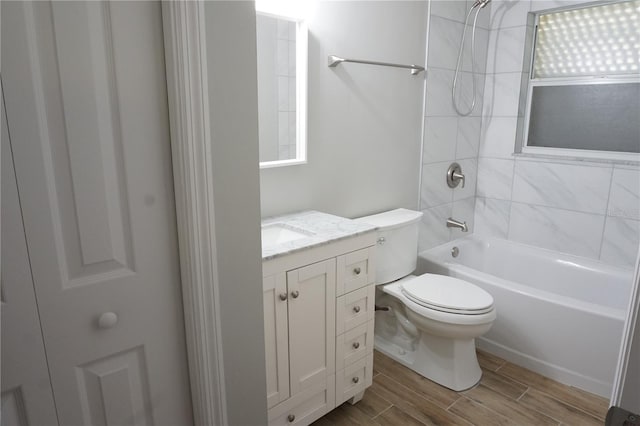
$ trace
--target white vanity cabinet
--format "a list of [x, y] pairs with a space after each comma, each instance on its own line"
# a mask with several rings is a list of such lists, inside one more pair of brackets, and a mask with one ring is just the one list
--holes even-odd
[[270, 425], [304, 425], [309, 424], [350, 398], [355, 402], [359, 401], [365, 389], [372, 384], [374, 295], [374, 256], [375, 232], [364, 234], [285, 254], [263, 261], [264, 322], [266, 359], [268, 415]]

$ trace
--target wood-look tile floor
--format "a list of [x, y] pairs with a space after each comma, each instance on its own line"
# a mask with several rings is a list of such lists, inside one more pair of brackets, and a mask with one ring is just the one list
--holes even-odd
[[421, 376], [375, 350], [373, 385], [367, 389], [363, 399], [353, 406], [347, 402], [315, 422], [313, 426], [378, 425], [480, 425], [603, 425], [608, 406], [608, 400], [573, 387], [562, 384], [484, 352], [478, 351], [478, 359], [484, 374], [479, 384], [467, 391], [456, 392], [443, 387]]

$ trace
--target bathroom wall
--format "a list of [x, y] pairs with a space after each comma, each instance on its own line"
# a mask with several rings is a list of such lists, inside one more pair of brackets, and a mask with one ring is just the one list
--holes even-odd
[[204, 3], [208, 75], [208, 99], [210, 111], [210, 137], [213, 166], [216, 262], [219, 285], [219, 301], [228, 425], [263, 425], [267, 423], [267, 411], [265, 395], [266, 383], [264, 348], [262, 273], [261, 268], [258, 157], [255, 14], [253, 2], [237, 1], [212, 1]]
[[483, 127], [479, 153], [475, 218], [475, 233], [493, 235], [532, 245], [601, 260], [610, 264], [633, 267], [640, 242], [640, 170], [638, 166], [564, 159], [533, 158], [513, 155], [514, 150], [527, 14], [530, 10], [539, 10], [580, 3], [579, 1], [503, 1], [493, 0], [492, 5], [483, 116]]
[[333, 69], [327, 66], [327, 55], [332, 54], [352, 58], [424, 65], [425, 61], [425, 36], [427, 16], [427, 1], [356, 2], [319, 1], [309, 21], [309, 60], [308, 164], [261, 170], [261, 205], [263, 217], [307, 209], [314, 209], [349, 217], [355, 217], [398, 207], [417, 209], [424, 79], [424, 72], [413, 77], [408, 70], [357, 64], [343, 64]]
[[[477, 163], [482, 121], [481, 115], [483, 102], [484, 76], [489, 33], [488, 29], [491, 5], [481, 10], [478, 16], [476, 35], [476, 68], [477, 98], [475, 107], [468, 117], [460, 117], [453, 108], [451, 97], [452, 84], [459, 46], [463, 33], [465, 19], [473, 1], [431, 1], [428, 43], [428, 62], [424, 135], [423, 166], [421, 180], [420, 210], [424, 213], [420, 229], [419, 249], [424, 250], [463, 236], [460, 230], [446, 228], [445, 222], [450, 217], [467, 222], [469, 233], [473, 232]], [[470, 46], [472, 27], [468, 25], [457, 92], [461, 98], [460, 107], [463, 111], [469, 108], [473, 91], [472, 83]], [[460, 164], [467, 180], [464, 188], [450, 189], [446, 183], [446, 173], [449, 166], [454, 161]], [[469, 23], [473, 20], [472, 14]]]

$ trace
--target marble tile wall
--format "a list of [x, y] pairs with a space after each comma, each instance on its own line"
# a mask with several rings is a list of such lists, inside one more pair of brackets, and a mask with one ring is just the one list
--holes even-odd
[[[487, 58], [487, 44], [489, 39], [490, 5], [479, 13], [476, 35], [476, 73], [472, 74], [470, 54], [471, 26], [468, 26], [458, 85], [458, 92], [463, 108], [469, 108], [472, 92], [472, 78], [476, 78], [477, 90], [476, 106], [469, 116], [460, 118], [453, 108], [451, 98], [451, 91], [458, 52], [467, 13], [472, 5], [471, 1], [448, 1], [431, 1], [428, 34], [428, 49], [423, 161], [420, 208], [424, 214], [420, 230], [419, 249], [424, 250], [465, 235], [459, 231], [446, 228], [446, 218], [451, 217], [466, 221], [471, 231], [473, 230], [478, 153], [482, 126], [482, 97], [484, 86], [484, 76]], [[446, 183], [446, 170], [453, 161], [459, 162], [466, 177], [465, 188], [450, 189]]]
[[477, 194], [475, 205], [474, 233], [496, 236], [541, 247], [602, 260], [610, 264], [633, 267], [640, 243], [640, 166], [607, 163], [520, 157], [513, 157], [517, 118], [527, 12], [580, 3], [582, 1], [508, 1], [492, 0], [489, 27], [489, 36], [481, 136], [477, 164]]

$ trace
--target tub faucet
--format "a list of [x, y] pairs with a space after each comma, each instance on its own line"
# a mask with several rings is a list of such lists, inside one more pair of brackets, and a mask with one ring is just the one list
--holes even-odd
[[466, 232], [469, 230], [465, 221], [459, 221], [449, 217], [446, 222], [446, 226], [449, 228], [457, 228], [461, 230], [462, 232]]

